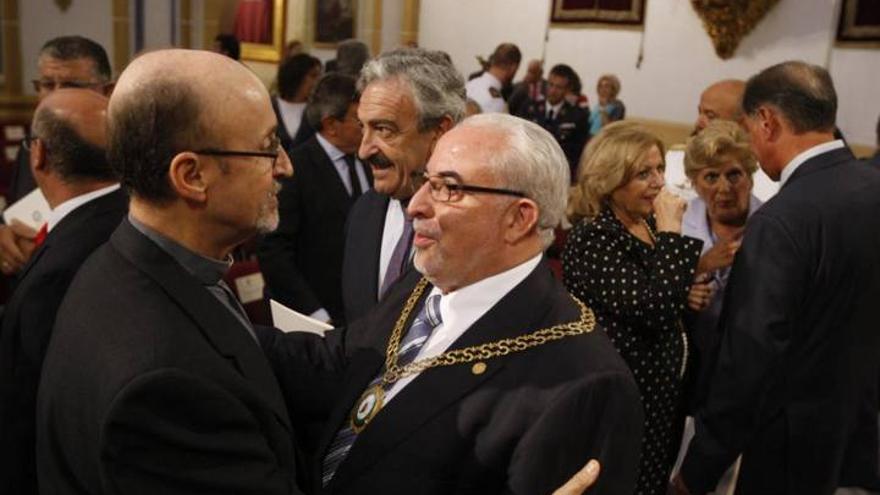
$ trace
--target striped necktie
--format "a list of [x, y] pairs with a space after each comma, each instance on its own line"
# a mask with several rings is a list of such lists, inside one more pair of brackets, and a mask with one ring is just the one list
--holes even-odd
[[[398, 366], [404, 366], [412, 362], [418, 354], [420, 350], [430, 337], [432, 332], [442, 321], [440, 313], [441, 294], [434, 294], [427, 298], [421, 310], [414, 320], [400, 345], [398, 353]], [[357, 433], [353, 431], [350, 421], [346, 420], [340, 428], [331, 444], [323, 463], [322, 480], [322, 486], [326, 486], [332, 479], [339, 465], [344, 461], [357, 437]], [[385, 370], [384, 365], [379, 374], [372, 380], [367, 389], [376, 385], [382, 380]], [[390, 384], [385, 386], [386, 391], [390, 388]]]

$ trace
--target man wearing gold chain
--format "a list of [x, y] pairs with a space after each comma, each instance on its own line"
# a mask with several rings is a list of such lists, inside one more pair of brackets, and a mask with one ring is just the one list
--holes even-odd
[[[565, 211], [569, 168], [560, 147], [549, 133], [527, 121], [501, 114], [474, 116], [441, 136], [406, 212], [413, 218], [415, 267], [368, 316], [347, 330], [331, 330], [322, 348], [301, 345], [303, 335], [264, 335], [263, 342], [285, 391], [294, 422], [314, 417], [333, 396], [323, 435], [313, 448], [315, 493], [494, 493], [545, 494], [562, 484], [590, 457], [600, 461], [603, 472], [589, 494], [632, 493], [636, 477], [643, 420], [638, 393], [630, 373], [587, 307], [573, 298], [552, 275], [542, 255]], [[308, 390], [321, 382], [320, 393]]]

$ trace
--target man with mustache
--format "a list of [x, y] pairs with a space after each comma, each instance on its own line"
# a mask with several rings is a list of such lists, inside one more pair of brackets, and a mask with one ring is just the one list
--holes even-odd
[[[325, 348], [302, 345], [314, 335], [262, 333], [263, 344], [273, 363], [295, 418], [327, 402], [328, 387], [310, 391], [316, 383], [336, 385], [323, 436], [314, 449], [314, 492], [330, 494], [381, 493], [549, 493], [572, 475], [587, 458], [597, 458], [604, 470], [590, 493], [631, 493], [636, 480], [643, 422], [640, 398], [631, 374], [588, 308], [574, 299], [553, 276], [543, 255], [566, 208], [569, 173], [566, 158], [553, 136], [535, 124], [502, 113], [470, 117], [440, 138], [406, 210], [414, 227], [414, 267], [365, 318], [325, 335]], [[328, 377], [340, 372], [342, 380], [317, 382], [314, 375]]]
[[371, 167], [373, 178], [373, 190], [364, 193], [349, 213], [342, 273], [342, 290], [346, 321], [352, 322], [366, 314], [382, 297], [399, 277], [410, 268], [412, 229], [410, 221], [404, 213], [408, 201], [415, 189], [410, 174], [423, 170], [438, 139], [463, 118], [466, 98], [464, 81], [445, 53], [420, 49], [401, 49], [384, 53], [364, 66], [358, 84], [361, 93], [358, 117], [362, 124], [364, 133], [358, 154], [363, 162]]
[[37, 467], [41, 493], [181, 493], [246, 493], [295, 494], [295, 460], [288, 413], [275, 379], [241, 307], [221, 278], [231, 263], [231, 249], [255, 234], [277, 227], [277, 179], [291, 174], [291, 165], [275, 135], [276, 121], [266, 89], [258, 78], [237, 61], [206, 51], [160, 50], [136, 58], [122, 74], [109, 104], [109, 157], [131, 199], [129, 216], [82, 266], [60, 308], [44, 364], [37, 402]]

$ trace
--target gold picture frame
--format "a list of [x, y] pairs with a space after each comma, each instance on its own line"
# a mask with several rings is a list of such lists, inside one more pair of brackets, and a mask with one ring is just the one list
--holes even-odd
[[283, 50], [285, 39], [286, 15], [286, 0], [272, 0], [271, 37], [272, 41], [271, 44], [244, 42], [241, 43], [241, 59], [246, 60], [266, 62], [276, 62], [280, 61]]
[[[312, 46], [319, 48], [335, 48], [339, 42], [357, 37], [358, 0], [311, 0], [310, 5], [312, 24]], [[340, 8], [338, 13], [333, 11], [327, 7], [333, 3]], [[332, 25], [336, 25], [336, 28], [328, 28]]]

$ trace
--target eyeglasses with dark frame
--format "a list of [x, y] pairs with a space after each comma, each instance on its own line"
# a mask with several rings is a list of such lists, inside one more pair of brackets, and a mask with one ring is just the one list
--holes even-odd
[[432, 175], [426, 172], [413, 172], [411, 176], [415, 184], [419, 187], [425, 183], [428, 183], [432, 198], [436, 201], [446, 203], [459, 201], [465, 192], [474, 193], [481, 193], [514, 196], [524, 198], [528, 196], [525, 193], [508, 189], [479, 186], [461, 183], [459, 178], [454, 175]]
[[280, 141], [276, 137], [270, 146], [277, 151], [256, 151], [234, 150], [228, 150], [212, 148], [207, 148], [194, 151], [194, 153], [202, 155], [215, 156], [246, 157], [259, 157], [272, 158], [272, 169], [274, 169], [277, 164], [277, 160], [280, 154], [280, 150], [281, 146]]

